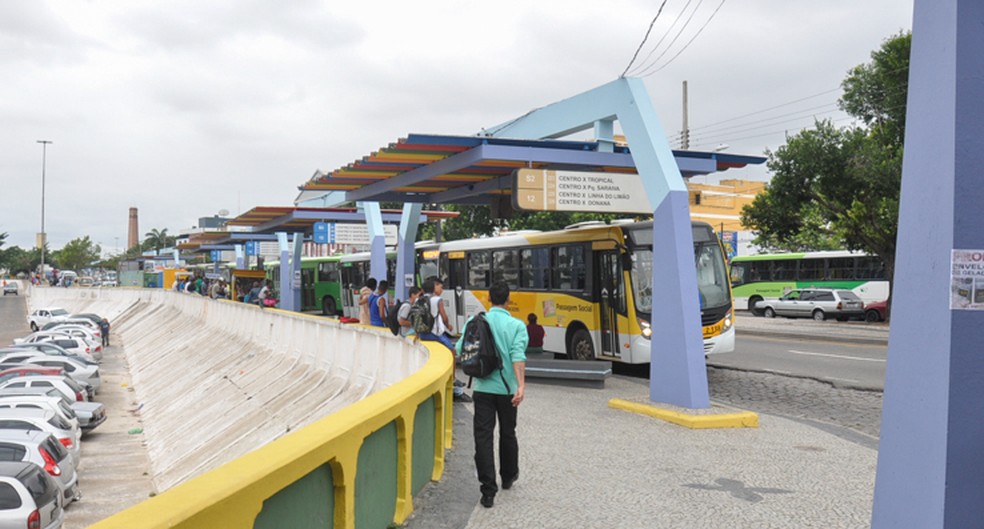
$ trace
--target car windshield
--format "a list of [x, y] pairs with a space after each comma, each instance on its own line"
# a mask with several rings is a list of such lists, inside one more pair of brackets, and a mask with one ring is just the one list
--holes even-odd
[[64, 309], [54, 309], [50, 312], [52, 316], [65, 316], [70, 315], [68, 311]]

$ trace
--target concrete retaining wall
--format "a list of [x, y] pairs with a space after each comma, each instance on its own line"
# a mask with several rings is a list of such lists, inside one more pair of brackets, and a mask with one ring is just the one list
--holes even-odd
[[35, 288], [31, 290], [30, 308], [59, 306], [74, 312], [96, 312], [110, 319], [114, 334], [122, 339], [135, 391], [133, 406], [142, 415], [155, 484], [161, 491], [219, 466], [407, 378], [428, 363], [428, 348], [374, 329], [341, 324], [325, 319], [160, 290], [140, 289], [79, 289]]

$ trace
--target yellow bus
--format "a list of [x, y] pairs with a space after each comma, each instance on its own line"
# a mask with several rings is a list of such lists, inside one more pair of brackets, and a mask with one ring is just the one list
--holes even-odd
[[[466, 319], [475, 313], [490, 309], [488, 289], [493, 281], [504, 280], [512, 291], [508, 309], [514, 316], [526, 322], [529, 314], [535, 314], [546, 332], [543, 349], [573, 359], [603, 359], [634, 364], [650, 362], [650, 320], [653, 303], [661, 300], [652, 292], [653, 222], [584, 223], [553, 232], [523, 231], [500, 236], [422, 245], [417, 248], [418, 278], [437, 276], [445, 283], [444, 302], [456, 334], [460, 331]], [[705, 355], [734, 351], [733, 309], [730, 287], [724, 255], [718, 238], [709, 224], [695, 221], [692, 225], [699, 292], [694, 293], [700, 300]]]

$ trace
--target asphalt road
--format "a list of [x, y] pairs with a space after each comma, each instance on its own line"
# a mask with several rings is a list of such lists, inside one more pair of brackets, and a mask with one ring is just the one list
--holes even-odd
[[731, 354], [713, 355], [707, 359], [709, 366], [770, 373], [813, 379], [830, 383], [840, 388], [883, 390], [888, 346], [877, 344], [857, 344], [817, 339], [806, 340], [786, 337], [744, 336], [739, 334], [736, 340], [736, 351]]

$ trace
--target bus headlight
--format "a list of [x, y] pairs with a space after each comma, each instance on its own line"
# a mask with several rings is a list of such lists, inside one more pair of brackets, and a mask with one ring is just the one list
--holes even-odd
[[723, 321], [721, 331], [722, 333], [726, 332], [732, 328], [733, 324], [733, 314], [730, 310], [726, 315]]
[[642, 330], [641, 333], [644, 338], [650, 339], [652, 335], [651, 325], [649, 321], [640, 318], [638, 321]]

